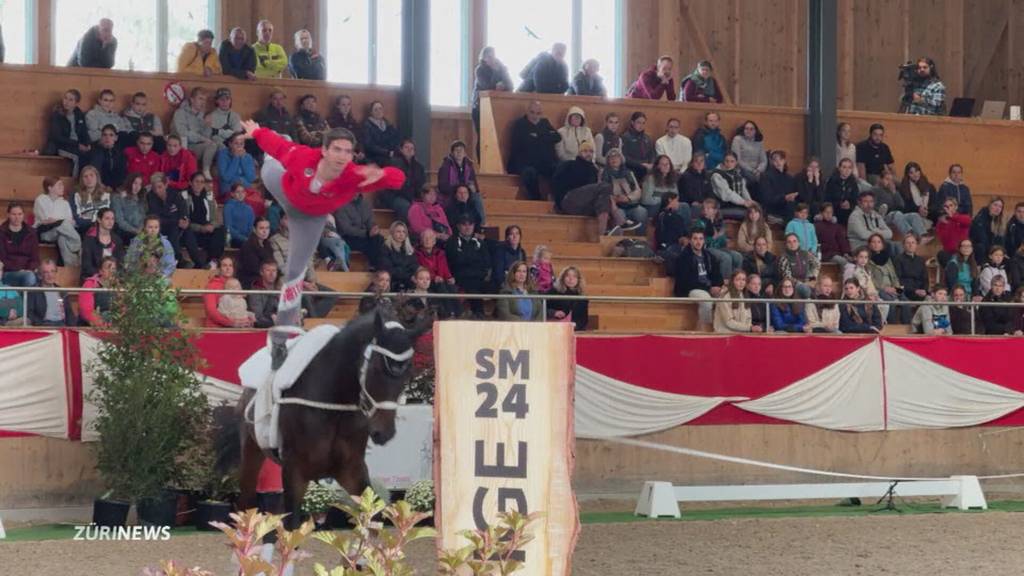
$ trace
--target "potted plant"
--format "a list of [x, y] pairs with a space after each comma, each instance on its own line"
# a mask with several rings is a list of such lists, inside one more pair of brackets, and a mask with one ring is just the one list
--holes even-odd
[[[421, 480], [414, 483], [404, 494], [404, 500], [409, 504], [413, 511], [417, 512], [433, 514], [435, 506], [435, 495], [433, 482], [430, 480]], [[422, 520], [423, 523], [433, 524], [433, 515]]]
[[337, 486], [335, 482], [326, 480], [310, 481], [301, 506], [301, 512], [312, 518], [319, 529], [327, 528], [328, 515], [335, 504], [342, 502], [345, 495], [344, 490]]
[[229, 523], [233, 505], [228, 499], [238, 491], [237, 479], [234, 474], [221, 475], [217, 479], [215, 471], [211, 477], [211, 481], [204, 492], [205, 497], [197, 502], [193, 516], [195, 528], [200, 531], [214, 531], [218, 529], [210, 523]]

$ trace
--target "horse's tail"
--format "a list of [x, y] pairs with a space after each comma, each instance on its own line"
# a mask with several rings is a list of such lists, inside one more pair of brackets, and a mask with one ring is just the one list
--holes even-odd
[[237, 468], [241, 459], [241, 414], [232, 406], [224, 406], [216, 407], [213, 411], [216, 459], [215, 470], [222, 475], [227, 474]]

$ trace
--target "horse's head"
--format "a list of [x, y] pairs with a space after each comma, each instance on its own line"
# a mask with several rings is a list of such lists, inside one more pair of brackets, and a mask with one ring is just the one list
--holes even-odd
[[419, 318], [408, 328], [400, 322], [385, 319], [379, 310], [375, 312], [373, 338], [364, 351], [363, 362], [360, 373], [361, 384], [360, 407], [369, 420], [370, 437], [375, 444], [383, 445], [392, 439], [396, 431], [395, 418], [398, 398], [411, 378], [413, 349], [416, 339], [432, 327], [432, 318], [426, 315]]

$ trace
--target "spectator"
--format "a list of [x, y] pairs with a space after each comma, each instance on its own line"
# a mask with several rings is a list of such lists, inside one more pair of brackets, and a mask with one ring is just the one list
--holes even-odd
[[821, 262], [831, 262], [835, 264], [842, 270], [847, 264], [852, 251], [850, 247], [846, 228], [835, 219], [833, 206], [830, 202], [821, 203], [820, 217], [815, 222], [815, 230], [821, 253]]
[[846, 122], [839, 122], [836, 128], [836, 166], [838, 167], [839, 162], [844, 159], [849, 159], [852, 163], [856, 164], [857, 160], [857, 150], [856, 145], [852, 140], [852, 128], [850, 124]]
[[[750, 303], [751, 322], [752, 326], [758, 326], [761, 333], [767, 333], [771, 331], [769, 324], [770, 318], [768, 307], [759, 303]], [[752, 300], [756, 300], [764, 298], [761, 291], [761, 277], [757, 274], [747, 274], [747, 285], [743, 294], [745, 298]]]
[[671, 57], [663, 54], [654, 65], [643, 71], [627, 91], [626, 97], [653, 100], [659, 100], [663, 97], [669, 101], [674, 101], [677, 97], [674, 79], [672, 73], [674, 63]]
[[[547, 300], [547, 318], [554, 321], [573, 322], [576, 332], [586, 331], [589, 320], [589, 304], [586, 299], [578, 300]], [[585, 292], [585, 281], [579, 269], [573, 266], [564, 267], [551, 288], [547, 293], [551, 295], [566, 296], [583, 296]]]
[[85, 115], [79, 107], [81, 99], [81, 93], [76, 89], [68, 89], [62, 96], [61, 103], [55, 106], [50, 115], [48, 131], [48, 139], [43, 151], [44, 155], [57, 155], [70, 159], [72, 163], [72, 177], [77, 177], [79, 168], [88, 159], [92, 143], [85, 120]]
[[717, 201], [713, 198], [707, 198], [702, 204], [702, 210], [700, 216], [693, 222], [693, 228], [704, 230], [705, 246], [704, 251], [710, 252], [719, 264], [722, 278], [731, 277], [732, 271], [742, 266], [742, 255], [738, 252], [729, 249], [725, 226], [719, 211]]
[[[762, 331], [762, 326], [752, 324], [751, 310], [744, 302], [717, 302], [714, 307], [713, 328], [716, 333], [758, 333]], [[744, 299], [747, 282], [747, 274], [742, 270], [735, 270], [732, 275], [727, 285], [727, 290], [721, 294], [723, 298]]]
[[75, 221], [70, 204], [65, 198], [65, 190], [64, 183], [59, 179], [47, 176], [43, 181], [43, 192], [35, 199], [33, 207], [34, 225], [41, 241], [46, 242], [53, 242], [57, 244], [61, 260], [65, 266], [78, 266], [80, 262], [81, 239], [75, 227]]
[[25, 323], [20, 320], [23, 314], [23, 307], [24, 299], [21, 293], [17, 291], [2, 289], [8, 287], [6, 283], [2, 281], [3, 271], [3, 265], [0, 261], [0, 326], [13, 326]]
[[835, 300], [834, 285], [832, 278], [828, 276], [823, 276], [818, 280], [817, 291], [812, 298], [824, 302], [811, 303], [806, 306], [807, 325], [816, 333], [839, 333], [840, 315], [838, 304]]
[[542, 52], [532, 59], [523, 69], [520, 73], [520, 77], [523, 81], [518, 88], [517, 92], [532, 92], [548, 94], [565, 94], [569, 87], [568, 78], [568, 68], [565, 62], [565, 57], [567, 49], [566, 45], [562, 43], [555, 43], [549, 52]]
[[245, 243], [241, 246], [239, 263], [237, 275], [243, 286], [249, 288], [259, 276], [260, 270], [260, 264], [264, 261], [274, 259], [273, 247], [269, 241], [270, 233], [270, 224], [266, 218], [257, 218], [252, 231]]
[[140, 233], [143, 226], [148, 204], [143, 178], [140, 174], [132, 173], [127, 176], [123, 185], [111, 198], [111, 207], [114, 211], [116, 230], [124, 245], [130, 244], [133, 238]]
[[[882, 324], [881, 314], [873, 304], [858, 304], [850, 302], [841, 302], [839, 306], [840, 310], [840, 331], [845, 334], [881, 334]], [[858, 300], [865, 300], [862, 288], [856, 278], [849, 278], [844, 281], [844, 288], [843, 301]]]
[[[407, 138], [402, 140], [398, 154], [392, 158], [390, 164], [404, 173], [405, 179], [402, 188], [397, 190], [385, 190], [378, 193], [376, 198], [380, 206], [393, 210], [400, 221], [408, 222], [408, 212], [417, 194], [426, 184], [425, 169], [415, 156], [415, 143]], [[439, 176], [440, 181], [444, 179], [444, 168], [445, 164], [443, 161]]]
[[541, 178], [550, 179], [557, 164], [555, 146], [562, 138], [546, 118], [542, 117], [543, 111], [540, 101], [532, 101], [529, 105], [526, 114], [514, 122], [511, 129], [508, 173], [519, 175], [521, 184], [527, 191], [530, 199], [538, 200], [542, 198], [540, 183]]
[[[217, 311], [231, 322], [244, 323], [243, 327], [251, 327], [255, 322], [255, 314], [247, 309], [247, 304], [244, 296], [240, 294], [224, 294], [219, 297], [217, 305]], [[224, 281], [224, 289], [230, 291], [240, 291], [242, 288], [240, 283], [235, 277]]]
[[942, 198], [924, 174], [919, 164], [915, 162], [909, 162], [905, 167], [904, 176], [899, 189], [906, 207], [906, 212], [911, 214], [916, 213], [922, 222], [935, 218], [941, 211]]
[[713, 74], [713, 67], [709, 61], [703, 60], [698, 63], [693, 72], [684, 79], [680, 86], [679, 100], [687, 102], [708, 102], [723, 103], [722, 93]]
[[753, 250], [745, 255], [742, 265], [742, 269], [751, 275], [755, 274], [759, 276], [764, 293], [770, 296], [774, 293], [779, 277], [779, 264], [778, 259], [774, 253], [770, 251], [770, 242], [765, 236], [759, 236], [753, 241]]
[[198, 170], [195, 156], [188, 150], [184, 148], [181, 138], [175, 134], [167, 137], [167, 147], [161, 158], [160, 171], [167, 177], [169, 189], [178, 190], [185, 190], [189, 185], [189, 177]]
[[25, 211], [21, 204], [15, 200], [8, 203], [6, 221], [0, 228], [0, 261], [3, 265], [4, 273], [0, 278], [5, 285], [19, 287], [28, 287], [35, 286], [37, 282], [36, 271], [39, 265], [38, 256], [38, 237], [34, 229], [25, 224]]
[[666, 128], [666, 134], [660, 137], [655, 143], [655, 150], [658, 155], [667, 155], [671, 160], [674, 170], [681, 172], [686, 169], [692, 157], [693, 149], [691, 140], [685, 136], [680, 134], [681, 121], [676, 118], [670, 118], [667, 123]]
[[893, 233], [883, 218], [875, 209], [875, 198], [873, 192], [868, 191], [860, 194], [857, 206], [850, 215], [847, 227], [849, 244], [854, 249], [864, 246], [872, 235], [877, 234], [883, 238], [887, 245], [893, 239]]
[[245, 133], [237, 133], [227, 140], [227, 147], [218, 149], [216, 160], [219, 181], [219, 188], [222, 198], [227, 196], [228, 192], [232, 190], [235, 184], [241, 184], [246, 190], [246, 196], [249, 197], [249, 191], [257, 177], [255, 159], [245, 151]]
[[219, 145], [223, 145], [231, 139], [231, 137], [242, 132], [240, 115], [231, 109], [233, 101], [231, 90], [225, 87], [220, 87], [215, 94], [215, 108], [207, 115], [206, 120], [212, 130], [211, 139]]
[[904, 237], [903, 241], [904, 251], [893, 259], [894, 267], [905, 297], [912, 301], [924, 301], [928, 295], [927, 288], [929, 284], [927, 266], [924, 258], [917, 254], [919, 243], [917, 236], [911, 233]]
[[219, 56], [213, 47], [214, 33], [210, 30], [205, 29], [198, 32], [196, 41], [187, 43], [183, 46], [177, 61], [177, 74], [192, 74], [206, 77], [223, 74]]
[[299, 110], [297, 116], [297, 132], [299, 142], [307, 146], [318, 148], [322, 146], [324, 134], [330, 129], [326, 121], [321, 117], [317, 111], [317, 98], [311, 94], [306, 94], [299, 99]]
[[[624, 231], [640, 230], [642, 234], [646, 228], [648, 217], [647, 209], [641, 204], [642, 190], [639, 186], [633, 172], [626, 167], [623, 156], [619, 151], [612, 149], [606, 157], [607, 165], [600, 175], [601, 183], [608, 186], [613, 204], [610, 216], [616, 225], [608, 232], [609, 236]], [[567, 213], [581, 212], [580, 205], [591, 207], [598, 216], [599, 231], [604, 222], [600, 216], [603, 205], [604, 188], [591, 188], [585, 196], [581, 190], [576, 189], [568, 205], [563, 197], [563, 207], [567, 207]]]
[[101, 182], [99, 170], [92, 166], [87, 166], [81, 172], [77, 188], [72, 197], [70, 205], [74, 220], [76, 230], [82, 235], [93, 225], [100, 209], [110, 207], [111, 199], [110, 189]]
[[957, 253], [950, 259], [944, 270], [946, 286], [952, 289], [958, 285], [962, 287], [968, 299], [979, 302], [982, 296], [979, 281], [980, 272], [974, 257], [974, 246], [970, 239], [965, 238], [959, 243]]
[[969, 235], [975, 248], [975, 253], [984, 256], [992, 245], [1004, 245], [1006, 241], [1006, 233], [1010, 219], [1004, 208], [1004, 202], [1000, 197], [996, 197], [991, 200], [986, 208], [980, 209], [972, 222]]
[[289, 58], [288, 65], [289, 72], [292, 77], [299, 79], [318, 80], [322, 81], [326, 79], [326, 67], [324, 57], [313, 48], [313, 41], [311, 33], [305, 29], [300, 29], [294, 33], [295, 50]]
[[[173, 274], [177, 264], [174, 250], [168, 239], [160, 233], [161, 223], [160, 217], [156, 215], [147, 215], [143, 227], [142, 233], [135, 237], [129, 245], [124, 262], [128, 268], [141, 268], [145, 264], [141, 261], [143, 253], [148, 245], [154, 245], [150, 256], [157, 256], [160, 273], [168, 280]], [[101, 276], [103, 270], [101, 265]]]
[[117, 49], [117, 40], [113, 35], [113, 23], [110, 19], [104, 18], [99, 21], [98, 25], [90, 27], [83, 36], [79, 39], [66, 66], [73, 67], [103, 68], [108, 69], [113, 68]]
[[[138, 135], [135, 146], [126, 148], [124, 154], [126, 161], [125, 172], [140, 175], [147, 182], [153, 174], [160, 171], [161, 157], [154, 149], [154, 136], [148, 132], [143, 132]], [[118, 187], [125, 181], [122, 174], [120, 183], [111, 186]]]
[[946, 115], [945, 101], [946, 89], [939, 76], [936, 65], [931, 58], [922, 58], [917, 61], [916, 74], [906, 88], [904, 95], [901, 101], [901, 112], [917, 115]]
[[1005, 290], [1007, 293], [1011, 292], [1013, 287], [1009, 282], [1007, 271], [1005, 249], [999, 245], [994, 245], [989, 248], [987, 261], [979, 273], [979, 286], [982, 295], [987, 295], [991, 290], [992, 284], [995, 278], [1000, 277], [1004, 280]]
[[746, 186], [746, 181], [738, 165], [738, 159], [733, 152], [726, 153], [722, 162], [712, 173], [710, 179], [714, 196], [718, 199], [722, 206], [722, 216], [731, 220], [741, 220], [745, 217], [746, 209], [754, 202]]
[[674, 296], [678, 297], [701, 298], [705, 300], [698, 303], [699, 317], [699, 323], [705, 327], [712, 324], [712, 313], [713, 303], [709, 299], [720, 297], [722, 290], [723, 279], [719, 267], [710, 252], [704, 249], [705, 234], [702, 228], [691, 228], [689, 245], [683, 249], [675, 268]]
[[207, 188], [208, 182], [200, 172], [192, 175], [189, 191], [183, 195], [188, 216], [190, 241], [186, 245], [196, 267], [215, 266], [224, 251], [227, 238], [226, 228], [220, 222], [218, 215], [218, 206], [212, 191]]
[[706, 156], [704, 152], [698, 151], [693, 154], [687, 169], [681, 174], [678, 187], [681, 204], [688, 204], [692, 207], [698, 205], [705, 199], [714, 196], [713, 190], [710, 179], [712, 174], [706, 169]]
[[529, 274], [535, 285], [538, 292], [548, 292], [554, 284], [554, 271], [552, 261], [553, 253], [546, 245], [540, 244], [535, 247], [532, 262], [529, 268]]
[[634, 174], [637, 181], [642, 181], [646, 174], [653, 166], [656, 154], [654, 144], [650, 137], [646, 134], [645, 129], [647, 119], [645, 114], [639, 110], [631, 114], [630, 125], [622, 136], [622, 152], [625, 157], [626, 165]]
[[113, 305], [113, 292], [109, 291], [115, 286], [118, 265], [114, 257], [104, 257], [98, 273], [85, 280], [82, 288], [104, 289], [109, 290], [102, 292], [81, 292], [78, 299], [81, 325], [102, 329], [110, 328], [110, 315]]
[[395, 221], [390, 225], [388, 237], [384, 241], [381, 253], [379, 267], [390, 272], [392, 287], [397, 291], [407, 291], [412, 285], [412, 277], [418, 265], [412, 245], [409, 238], [409, 229], [405, 224], [399, 221]]
[[[495, 306], [496, 318], [501, 321], [537, 321], [542, 319], [542, 308], [541, 301], [524, 298], [502, 299], [496, 301]], [[517, 262], [512, 265], [507, 274], [505, 282], [498, 294], [505, 295], [531, 295], [537, 293], [536, 287], [529, 275], [527, 264], [523, 262]]]
[[912, 320], [912, 331], [916, 333], [934, 336], [939, 335], [953, 335], [949, 307], [946, 303], [948, 299], [948, 289], [943, 285], [937, 284], [932, 287], [932, 294], [923, 305], [919, 306]]
[[414, 202], [409, 211], [409, 231], [412, 236], [419, 237], [424, 230], [431, 229], [435, 231], [441, 241], [447, 241], [452, 234], [452, 230], [442, 206], [438, 201], [437, 188], [427, 187], [421, 190], [418, 201]]
[[471, 114], [477, 139], [477, 157], [480, 158], [480, 91], [510, 91], [514, 87], [506, 66], [496, 58], [495, 49], [491, 46], [486, 46], [481, 50], [475, 70], [471, 107]]
[[970, 216], [973, 212], [973, 208], [971, 192], [968, 186], [964, 183], [963, 176], [963, 167], [959, 164], [952, 164], [948, 171], [948, 176], [940, 186], [937, 196], [943, 200], [953, 198], [957, 201], [958, 209], [958, 213]]
[[[890, 254], [881, 235], [877, 234], [872, 234], [867, 244], [870, 254], [870, 259], [867, 268], [880, 299], [886, 302], [907, 301]], [[910, 323], [910, 310], [908, 306], [890, 306], [888, 311], [882, 312], [887, 315], [888, 323], [905, 324]]]
[[443, 204], [447, 205], [451, 203], [456, 188], [461, 185], [466, 186], [471, 193], [470, 200], [481, 217], [481, 222], [485, 217], [485, 212], [477, 181], [476, 172], [472, 160], [467, 156], [465, 144], [460, 140], [455, 140], [450, 146], [450, 153], [442, 162], [438, 170], [438, 186], [439, 194]]
[[[770, 155], [770, 164], [760, 180], [760, 196], [769, 214], [782, 221], [792, 220], [798, 204], [808, 205], [810, 215], [812, 207], [813, 198], [809, 201], [802, 200], [796, 179], [788, 173], [786, 152], [782, 150], [773, 150]], [[803, 178], [805, 188], [812, 186], [816, 175], [810, 174]], [[820, 191], [820, 182], [817, 189]]]
[[560, 162], [570, 161], [577, 157], [580, 145], [584, 142], [593, 142], [593, 135], [590, 129], [586, 124], [585, 112], [580, 107], [572, 106], [567, 113], [564, 126], [557, 131], [562, 138], [555, 146], [557, 158]]
[[333, 108], [327, 120], [328, 123], [331, 128], [343, 128], [347, 129], [359, 138], [361, 136], [360, 131], [360, 125], [354, 117], [352, 113], [352, 100], [350, 96], [344, 94], [337, 97]]
[[255, 72], [256, 78], [281, 78], [283, 72], [288, 65], [288, 57], [283, 47], [279, 44], [271, 42], [275, 26], [268, 20], [259, 20], [257, 27], [257, 42], [252, 45], [256, 61]]
[[183, 241], [187, 244], [191, 244], [194, 239], [189, 237], [188, 228], [189, 224], [188, 213], [184, 199], [181, 194], [168, 189], [166, 177], [161, 173], [155, 173], [151, 179], [150, 191], [147, 196], [148, 206], [148, 214], [157, 216], [160, 221], [160, 233], [166, 237], [172, 247], [175, 258], [181, 261]]
[[[772, 329], [776, 332], [801, 333], [811, 333], [813, 328], [808, 322], [804, 304], [799, 302], [779, 302], [770, 304]], [[794, 281], [790, 278], [785, 278], [780, 282], [779, 297], [786, 300], [796, 300]]]
[[809, 219], [809, 207], [802, 203], [796, 206], [794, 218], [786, 224], [785, 235], [793, 234], [797, 235], [801, 248], [802, 248], [813, 254], [819, 254], [819, 245], [815, 227]]
[[[195, 154], [196, 158], [200, 161], [203, 173], [207, 180], [212, 180], [211, 169], [219, 147], [213, 139], [213, 129], [204, 119], [207, 97], [205, 90], [199, 87], [195, 87], [191, 91], [189, 100], [182, 103], [174, 113], [172, 122], [173, 132], [181, 138], [182, 144]], [[187, 179], [191, 174], [183, 176]]]
[[[385, 270], [379, 270], [374, 273], [370, 285], [363, 291], [374, 293], [370, 296], [365, 296], [360, 299], [359, 308], [360, 315], [374, 310], [381, 305], [391, 306], [391, 299], [382, 295], [392, 291], [390, 273]], [[276, 298], [274, 299], [275, 310], [276, 312]]]
[[937, 257], [940, 267], [944, 269], [952, 255], [956, 253], [961, 242], [968, 238], [972, 223], [970, 216], [959, 212], [957, 201], [955, 197], [947, 197], [943, 204], [943, 214], [939, 216], [936, 226], [936, 234], [940, 241], [942, 248]]
[[[491, 268], [492, 261], [487, 249], [481, 240], [474, 236], [472, 220], [464, 215], [456, 223], [456, 233], [448, 240], [445, 249], [448, 262], [457, 284], [464, 293], [478, 294], [484, 291]], [[475, 319], [483, 319], [483, 302], [477, 299], [472, 299], [467, 302]]]
[[1009, 284], [1016, 287], [1017, 290], [1024, 286], [1024, 244], [1016, 250], [1008, 265], [1009, 279]]
[[847, 226], [850, 216], [858, 202], [859, 188], [854, 172], [854, 166], [850, 161], [842, 160], [827, 182], [824, 193], [824, 200], [832, 204], [835, 210], [836, 217], [841, 225]]
[[656, 221], [655, 237], [656, 253], [658, 257], [664, 260], [666, 271], [671, 273], [682, 249], [688, 241], [691, 221], [689, 206], [679, 201], [678, 194], [673, 192], [663, 195], [661, 199], [661, 204]]
[[130, 106], [124, 109], [121, 116], [127, 123], [130, 130], [122, 143], [127, 144], [136, 142], [140, 135], [147, 132], [153, 136], [153, 150], [159, 154], [163, 153], [166, 147], [162, 122], [158, 116], [148, 111], [148, 96], [143, 92], [136, 92], [132, 97]]
[[[643, 181], [641, 203], [650, 215], [656, 216], [662, 203], [661, 199], [666, 194], [677, 195], [679, 175], [675, 168], [669, 155], [661, 154], [655, 160], [653, 168]], [[686, 212], [689, 216], [689, 206], [685, 206]]]
[[504, 240], [496, 245], [492, 254], [491, 278], [494, 291], [499, 290], [505, 281], [506, 272], [513, 263], [526, 260], [526, 254], [522, 247], [522, 229], [517, 225], [509, 225], [504, 232]]
[[[244, 305], [245, 301], [241, 295], [230, 296], [227, 302], [223, 299], [229, 295], [218, 295], [208, 291], [203, 297], [205, 315], [204, 326], [210, 328], [243, 328], [254, 327], [256, 320], [256, 315], [247, 311]], [[228, 256], [223, 256], [216, 260], [216, 273], [207, 283], [206, 290], [210, 291], [231, 290], [242, 290], [242, 285], [235, 276], [236, 266], [234, 259]], [[276, 275], [276, 265], [274, 270]]]
[[[820, 162], [814, 157], [810, 157], [801, 175], [796, 177], [796, 181], [797, 201], [810, 205], [812, 214], [816, 215], [820, 213], [822, 203], [825, 202], [825, 189], [821, 180]], [[853, 166], [852, 160], [849, 165]], [[834, 205], [833, 207], [833, 217], [834, 215]]]
[[603, 82], [603, 78], [598, 74], [600, 67], [599, 62], [595, 59], [588, 59], [582, 63], [581, 69], [574, 76], [567, 92], [568, 95], [593, 96], [604, 98], [608, 95]]
[[319, 252], [324, 258], [324, 264], [326, 269], [332, 272], [339, 269], [345, 272], [349, 272], [350, 255], [351, 251], [349, 246], [342, 238], [338, 230], [336, 221], [333, 214], [328, 214], [324, 230], [318, 245]]
[[103, 89], [93, 108], [85, 114], [85, 121], [90, 143], [95, 144], [100, 141], [104, 127], [109, 125], [114, 129], [115, 142], [119, 134], [131, 132], [131, 126], [128, 121], [115, 111], [116, 96], [111, 89]]
[[1014, 215], [1007, 226], [1006, 241], [1007, 254], [1012, 255], [1017, 253], [1021, 245], [1024, 245], [1024, 202], [1018, 202], [1015, 206], [1014, 211]]
[[704, 123], [693, 135], [692, 140], [694, 151], [703, 151], [706, 156], [706, 164], [716, 167], [723, 162], [728, 146], [726, 140], [720, 129], [720, 115], [716, 112], [709, 112], [704, 115]]
[[437, 293], [433, 287], [431, 273], [427, 268], [420, 266], [413, 275], [413, 286], [405, 293], [409, 296], [405, 303], [405, 307], [410, 307], [418, 313], [429, 309], [436, 319], [445, 319], [449, 318], [448, 313], [443, 309], [443, 305], [450, 301], [446, 299], [428, 299], [427, 294]]
[[747, 209], [746, 216], [740, 224], [737, 234], [736, 245], [739, 251], [743, 253], [748, 253], [754, 250], [754, 243], [756, 239], [762, 237], [766, 239], [769, 246], [771, 246], [773, 239], [771, 230], [764, 217], [763, 211], [760, 205], [756, 203], [752, 203]]
[[448, 207], [445, 211], [449, 223], [457, 221], [462, 215], [466, 215], [473, 219], [475, 226], [475, 231], [480, 234], [484, 225], [483, 216], [472, 202], [469, 188], [464, 185], [458, 185], [455, 190], [454, 198]]
[[[241, 27], [233, 27], [229, 34], [229, 39], [222, 41], [219, 52], [219, 59], [222, 70], [225, 75], [233, 76], [242, 80], [255, 80], [256, 56], [252, 47], [248, 45], [246, 32]], [[261, 126], [265, 124], [260, 122]]]
[[602, 167], [606, 164], [605, 158], [607, 153], [614, 148], [622, 149], [622, 140], [619, 133], [620, 119], [618, 115], [614, 112], [610, 112], [605, 117], [605, 121], [602, 130], [595, 135], [594, 139], [595, 153], [595, 160], [597, 164]]
[[[983, 335], [1013, 335], [1015, 328], [1015, 314], [1013, 308], [1005, 307], [985, 306], [977, 310]], [[998, 276], [993, 279], [990, 292], [983, 298], [982, 302], [989, 303], [1009, 303], [1013, 301], [1011, 294], [1007, 288], [1005, 280], [1002, 276]]]
[[[903, 190], [898, 190], [895, 181], [894, 175], [887, 170], [882, 176], [877, 187], [871, 189], [872, 193], [876, 195], [876, 204], [879, 212], [888, 224], [902, 235], [913, 233], [923, 237], [930, 223], [917, 211], [909, 194], [904, 195]], [[902, 182], [900, 188], [905, 188]], [[906, 177], [904, 183], [909, 182]]]
[[888, 145], [883, 141], [885, 130], [883, 125], [877, 123], [870, 125], [869, 138], [856, 145], [857, 171], [872, 185], [876, 185], [884, 170], [893, 170], [894, 158]]
[[748, 120], [738, 128], [732, 140], [730, 149], [736, 156], [740, 170], [750, 186], [756, 185], [767, 168], [768, 163], [763, 142], [764, 138], [758, 126], [752, 121]]
[[275, 88], [271, 93], [270, 100], [268, 106], [254, 115], [254, 120], [256, 120], [261, 127], [268, 128], [293, 141], [297, 139], [297, 127], [294, 119], [288, 111], [285, 105], [287, 98], [286, 92], [279, 88]]
[[373, 101], [370, 107], [370, 113], [366, 118], [362, 126], [363, 146], [367, 161], [383, 166], [389, 165], [390, 159], [397, 154], [400, 146], [401, 139], [397, 129], [387, 121], [384, 115], [384, 107], [381, 101]]
[[795, 281], [795, 289], [800, 298], [810, 298], [816, 280], [819, 275], [820, 263], [812, 253], [802, 249], [799, 242], [799, 238], [794, 234], [786, 234], [785, 239], [785, 249], [778, 259], [778, 277], [780, 282], [788, 278]]
[[[116, 148], [117, 136], [116, 130], [112, 125], [108, 125], [103, 128], [99, 142], [93, 146], [87, 168], [94, 168], [99, 185], [120, 186], [126, 174], [126, 163], [125, 156], [122, 151]], [[84, 167], [80, 174], [80, 178], [85, 171]]]
[[380, 268], [380, 257], [384, 239], [378, 226], [375, 224], [371, 204], [362, 193], [356, 195], [353, 199], [334, 212], [334, 216], [339, 233], [344, 241], [354, 250], [364, 253], [371, 268]]
[[952, 290], [952, 295], [951, 299], [954, 304], [949, 307], [951, 328], [953, 333], [959, 335], [975, 334], [972, 311], [962, 303], [970, 300], [963, 286], [957, 285]]
[[[857, 280], [859, 285], [868, 299], [874, 300], [878, 300], [878, 291], [874, 285], [868, 266], [871, 253], [867, 246], [864, 246], [855, 250], [851, 262], [843, 269], [843, 279], [853, 278]], [[888, 307], [887, 305], [883, 311], [883, 316], [887, 315]]]
[[256, 216], [251, 206], [245, 202], [245, 188], [240, 182], [232, 186], [230, 197], [224, 205], [224, 221], [227, 232], [228, 244], [233, 247], [239, 248], [248, 240], [256, 223]]
[[123, 242], [114, 231], [115, 225], [115, 214], [111, 208], [103, 208], [97, 211], [96, 226], [92, 227], [83, 235], [82, 245], [80, 281], [84, 281], [99, 272], [103, 259], [107, 257], [112, 257], [120, 264], [124, 262], [125, 252], [125, 246]]
[[281, 282], [278, 277], [278, 267], [275, 260], [267, 260], [261, 263], [259, 277], [252, 283], [252, 291], [273, 291], [275, 294], [251, 294], [247, 297], [249, 310], [253, 312], [254, 316], [253, 326], [257, 328], [269, 328], [274, 326], [277, 312], [278, 294]]
[[[28, 295], [28, 307], [26, 314], [31, 325], [49, 327], [73, 326], [77, 324], [67, 293], [57, 290], [48, 290], [43, 292], [33, 292]], [[57, 264], [51, 259], [46, 259], [39, 266], [40, 281], [39, 286], [43, 288], [59, 288], [57, 282]]]
[[[428, 271], [430, 278], [429, 289], [430, 293], [451, 294], [458, 294], [455, 279], [450, 270], [444, 250], [437, 246], [438, 234], [429, 228], [422, 231], [420, 235], [420, 244], [415, 253], [416, 259], [419, 265]], [[458, 301], [453, 299], [442, 299], [435, 303], [441, 319], [458, 317], [461, 313]]]

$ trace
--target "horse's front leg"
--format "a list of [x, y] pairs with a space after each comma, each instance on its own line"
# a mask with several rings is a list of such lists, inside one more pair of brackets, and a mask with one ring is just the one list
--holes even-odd
[[339, 467], [334, 476], [339, 485], [354, 499], [358, 500], [366, 488], [370, 486], [370, 479], [367, 466], [363, 457], [355, 457]]
[[241, 461], [238, 472], [239, 476], [240, 497], [238, 501], [238, 510], [245, 510], [256, 506], [256, 491], [260, 472], [265, 456], [259, 447], [247, 424], [242, 423], [241, 428]]
[[296, 530], [302, 523], [301, 508], [309, 480], [298, 467], [283, 460], [282, 465], [282, 477], [284, 493], [284, 503], [286, 515], [283, 526], [288, 530]]

